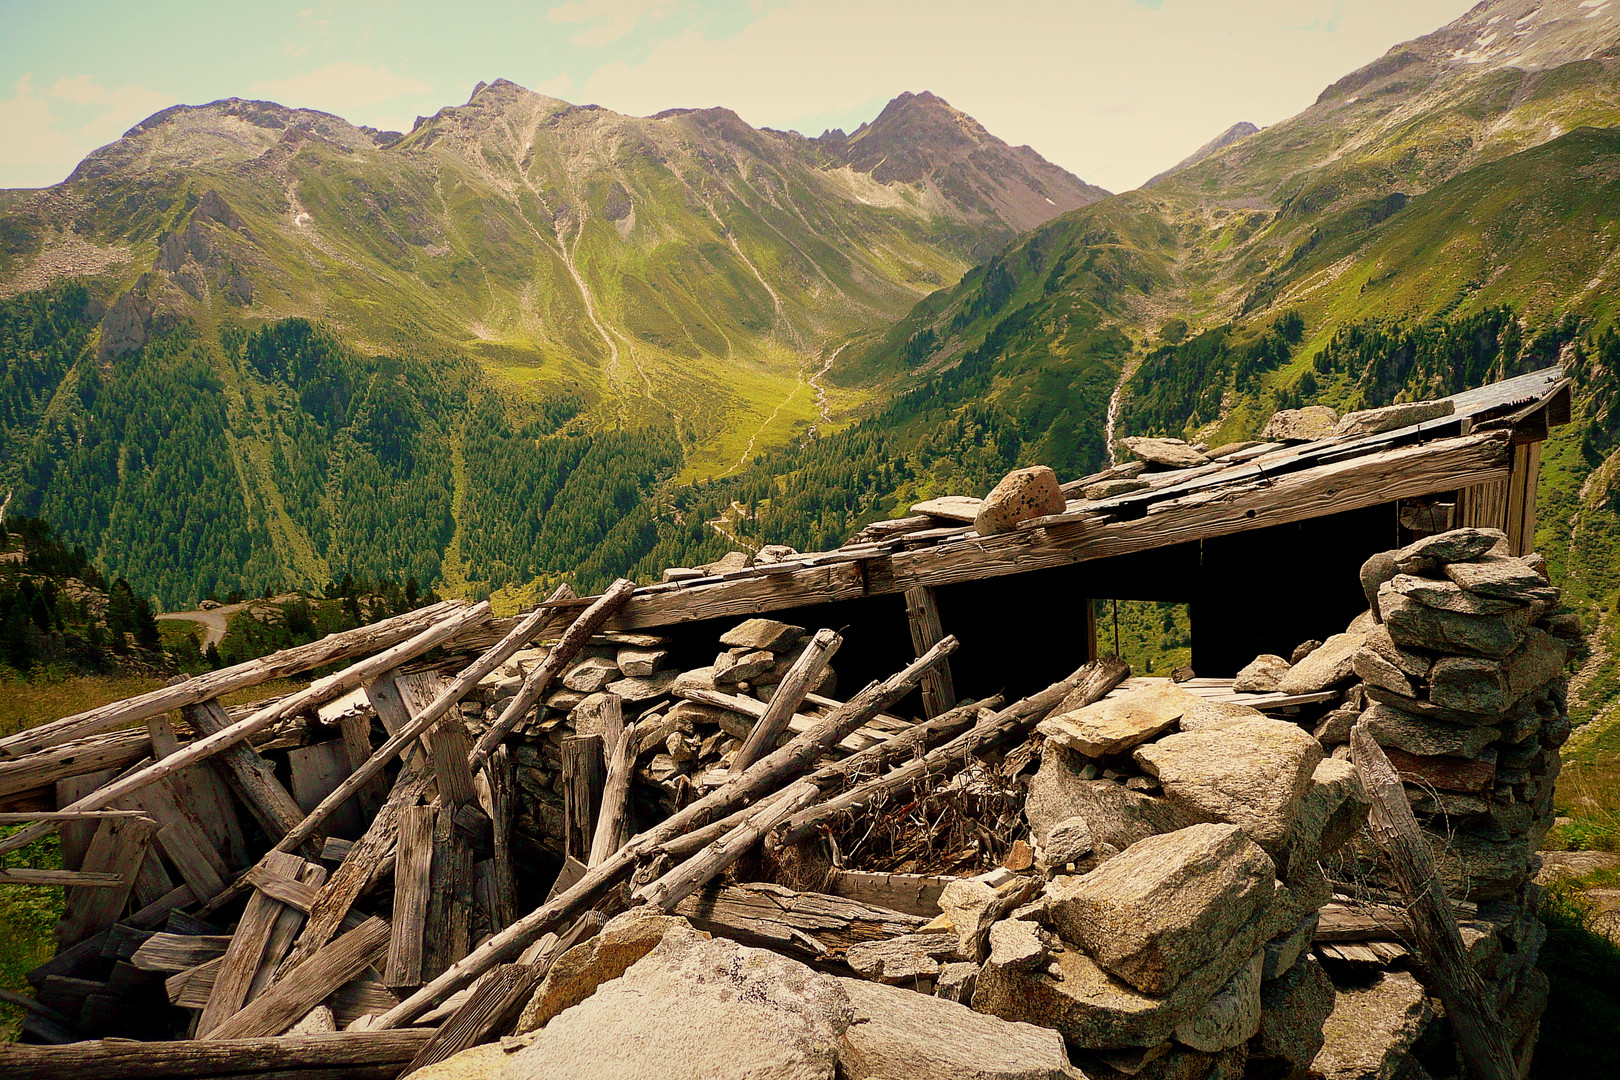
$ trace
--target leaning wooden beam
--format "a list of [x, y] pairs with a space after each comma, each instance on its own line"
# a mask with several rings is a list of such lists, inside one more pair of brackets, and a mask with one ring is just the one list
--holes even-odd
[[[108, 769], [120, 770], [144, 758], [148, 753], [149, 735], [144, 731], [121, 731], [96, 735], [49, 747], [19, 759], [0, 761], [0, 799], [51, 786], [82, 775]], [[46, 828], [36, 833], [35, 838], [50, 830]]]
[[[783, 678], [772, 696], [765, 714], [758, 720], [736, 755], [730, 770], [732, 776], [740, 775], [774, 747], [778, 738], [782, 735], [806, 695], [821, 677], [831, 659], [842, 643], [842, 637], [832, 630], [820, 629], [814, 636]], [[925, 687], [932, 673], [923, 679]]]
[[[244, 740], [224, 748], [209, 764], [218, 767], [237, 796], [272, 840], [282, 837], [302, 819], [303, 813], [294, 798], [274, 775], [274, 766]], [[229, 728], [231, 722], [223, 707], [214, 699], [186, 707], [183, 711], [187, 720], [200, 736], [212, 736]]]
[[1368, 729], [1359, 723], [1352, 728], [1350, 742], [1352, 759], [1372, 803], [1368, 824], [1374, 842], [1387, 859], [1403, 896], [1412, 924], [1414, 946], [1444, 1007], [1461, 1054], [1474, 1080], [1511, 1080], [1518, 1075], [1514, 1051], [1464, 944], [1450, 902], [1428, 846], [1414, 816], [1400, 778]]
[[372, 917], [353, 930], [337, 938], [304, 963], [283, 975], [263, 994], [209, 1033], [210, 1039], [237, 1039], [273, 1036], [285, 1031], [338, 988], [358, 975], [388, 948], [389, 924], [381, 918]]
[[456, 605], [446, 602], [367, 626], [331, 635], [308, 644], [191, 678], [182, 682], [52, 722], [0, 739], [0, 756], [16, 757], [71, 739], [123, 727], [166, 712], [268, 681], [390, 647], [406, 640], [443, 619]]
[[44, 821], [73, 822], [113, 818], [151, 816], [143, 809], [117, 809], [115, 810], [81, 811], [48, 811], [9, 813], [0, 813], [0, 824], [11, 824]]
[[117, 874], [122, 883], [115, 887], [72, 888], [67, 893], [64, 913], [56, 928], [56, 939], [60, 945], [71, 946], [115, 923], [123, 911], [157, 824], [149, 817], [109, 819], [103, 821], [92, 840], [81, 867], [81, 872], [97, 874]]
[[667, 911], [705, 885], [715, 876], [734, 864], [774, 829], [819, 798], [820, 790], [815, 784], [802, 780], [792, 784], [753, 812], [735, 828], [656, 880], [636, 891], [633, 898]]
[[1087, 513], [1059, 515], [1007, 533], [887, 554], [880, 561], [883, 573], [869, 573], [873, 560], [845, 559], [778, 574], [754, 574], [682, 588], [642, 588], [607, 625], [614, 630], [646, 629], [705, 619], [756, 615], [769, 611], [983, 579], [1154, 549], [1217, 535], [1273, 526], [1509, 477], [1512, 433], [1484, 432], [1376, 453], [1228, 488], [1202, 491], [1154, 504], [1142, 518], [1109, 522]]
[[616, 743], [608, 751], [607, 776], [604, 784], [600, 811], [586, 862], [587, 867], [599, 865], [618, 850], [630, 838], [629, 797], [635, 763], [638, 737], [637, 724], [621, 726]]
[[431, 1008], [434, 1002], [517, 952], [582, 909], [602, 891], [630, 871], [638, 857], [746, 801], [767, 795], [810, 768], [828, 749], [875, 714], [893, 705], [918, 685], [924, 673], [959, 647], [955, 637], [946, 637], [923, 657], [884, 682], [870, 684], [810, 730], [761, 760], [741, 776], [731, 780], [634, 839], [597, 867], [589, 868], [578, 882], [483, 944], [471, 954], [378, 1019], [381, 1027], [404, 1024]]
[[443, 1060], [477, 1044], [501, 1025], [502, 1020], [514, 1014], [528, 999], [543, 978], [549, 965], [514, 963], [499, 965], [490, 971], [478, 984], [467, 1001], [441, 1025], [433, 1039], [422, 1048], [402, 1073], [402, 1077]]
[[[487, 601], [445, 618], [410, 639], [350, 667], [316, 681], [302, 691], [289, 695], [220, 731], [192, 742], [189, 746], [62, 809], [67, 810], [98, 809], [243, 740], [262, 729], [356, 687], [403, 662], [430, 651], [467, 628], [488, 619], [490, 611]], [[51, 830], [48, 823], [37, 823], [0, 842], [0, 853], [18, 849]], [[313, 828], [289, 845], [284, 837], [282, 850], [293, 850], [313, 833]], [[344, 801], [354, 791], [343, 792]]]
[[139, 1042], [125, 1039], [87, 1041], [54, 1048], [10, 1043], [0, 1045], [0, 1074], [11, 1080], [158, 1080], [162, 1078], [212, 1078], [230, 1075], [314, 1075], [306, 1070], [326, 1069], [335, 1077], [374, 1065], [400, 1065], [410, 1060], [436, 1033], [432, 1028], [391, 1031], [350, 1032], [226, 1041]]
[[595, 632], [631, 598], [636, 586], [626, 579], [618, 579], [598, 598], [578, 616], [541, 663], [534, 668], [525, 679], [518, 693], [476, 744], [470, 760], [474, 768], [480, 768], [493, 750], [544, 693], [553, 679], [559, 676]]

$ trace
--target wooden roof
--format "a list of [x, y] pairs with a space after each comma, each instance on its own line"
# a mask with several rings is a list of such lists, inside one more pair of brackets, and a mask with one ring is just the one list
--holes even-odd
[[[1027, 521], [1011, 532], [984, 537], [962, 520], [978, 501], [959, 497], [919, 505], [911, 518], [889, 523], [897, 532], [871, 526], [850, 543], [831, 551], [794, 555], [781, 562], [640, 587], [611, 623], [612, 630], [644, 629], [712, 618], [741, 616], [1044, 569], [1331, 515], [1341, 512], [1503, 480], [1509, 476], [1515, 442], [1546, 438], [1547, 427], [1568, 421], [1569, 383], [1557, 366], [1453, 395], [1454, 414], [1367, 437], [1338, 436], [1307, 443], [1263, 444], [1200, 467], [1142, 474], [1152, 487], [1104, 501], [1071, 500], [1063, 513]], [[589, 604], [586, 598], [558, 604], [559, 613]]]

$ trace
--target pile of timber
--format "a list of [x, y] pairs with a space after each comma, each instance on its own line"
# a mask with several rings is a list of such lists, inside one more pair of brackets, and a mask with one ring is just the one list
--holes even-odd
[[[513, 1013], [555, 959], [628, 905], [679, 911], [708, 931], [848, 971], [848, 950], [915, 933], [936, 908], [941, 880], [852, 870], [825, 874], [818, 893], [743, 879], [714, 883], [770, 834], [777, 850], [823, 821], [953, 775], [993, 747], [1017, 744], [1059, 701], [1098, 700], [1129, 673], [1117, 660], [1095, 662], [1020, 703], [966, 703], [914, 722], [891, 711], [926, 680], [935, 689], [956, 640], [944, 636], [902, 671], [841, 701], [825, 695], [839, 635], [750, 619], [725, 633], [715, 663], [693, 672], [664, 672], [656, 640], [601, 629], [635, 589], [621, 580], [583, 611], [565, 609], [566, 587], [526, 617], [494, 624], [487, 604], [444, 603], [63, 719], [0, 740], [0, 805], [12, 830], [0, 884], [64, 886], [57, 955], [29, 974], [36, 996], [7, 996], [24, 1007], [24, 1043], [0, 1050], [4, 1075], [399, 1075], [510, 1030]], [[513, 837], [519, 792], [514, 747], [543, 741], [557, 730], [566, 858], [549, 889], [525, 898]], [[221, 697], [319, 668], [333, 671], [284, 696], [228, 707]], [[20, 866], [29, 844], [54, 832], [61, 836], [61, 868]]]

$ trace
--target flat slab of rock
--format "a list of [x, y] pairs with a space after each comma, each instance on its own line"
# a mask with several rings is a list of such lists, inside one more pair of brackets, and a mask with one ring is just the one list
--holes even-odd
[[1101, 967], [1145, 993], [1163, 995], [1210, 958], [1209, 941], [1224, 940], [1273, 901], [1275, 870], [1272, 860], [1235, 825], [1202, 824], [1142, 840], [1084, 876], [1053, 878], [1037, 902], [1044, 913], [1043, 920], [1068, 941], [1082, 945]]
[[1330, 407], [1317, 405], [1296, 409], [1279, 411], [1269, 419], [1258, 435], [1262, 441], [1290, 442], [1316, 441], [1333, 435], [1340, 420], [1339, 414]]
[[776, 620], [763, 618], [753, 618], [739, 624], [720, 636], [720, 643], [729, 647], [763, 650], [780, 651], [805, 635], [805, 628]]
[[1268, 851], [1276, 851], [1289, 830], [1313, 771], [1324, 756], [1320, 742], [1297, 726], [1279, 721], [1243, 720], [1216, 728], [1172, 735], [1135, 750], [1135, 760], [1159, 781], [1168, 800], [1197, 820], [1227, 822], [1242, 827], [1250, 838]]
[[1393, 552], [1393, 558], [1402, 573], [1416, 573], [1408, 567], [1423, 567], [1476, 560], [1506, 542], [1506, 534], [1500, 530], [1467, 527], [1456, 529], [1424, 538]]
[[1312, 1069], [1328, 1080], [1386, 1080], [1396, 1075], [1400, 1064], [1434, 1018], [1434, 1009], [1414, 977], [1406, 972], [1386, 972], [1369, 986], [1339, 988], [1332, 1010], [1322, 1028], [1324, 1044], [1312, 1063]]
[[1496, 615], [1472, 615], [1439, 610], [1419, 603], [1399, 593], [1390, 582], [1380, 587], [1378, 599], [1379, 612], [1395, 644], [1410, 649], [1423, 649], [1441, 653], [1472, 655], [1501, 660], [1517, 648], [1524, 631], [1533, 618], [1534, 609], [1527, 607]]
[[1332, 636], [1302, 659], [1278, 679], [1277, 688], [1279, 692], [1292, 695], [1312, 694], [1350, 682], [1355, 678], [1354, 655], [1366, 636], [1362, 634], [1341, 633]]
[[1101, 501], [1150, 488], [1149, 481], [1136, 478], [1118, 478], [1097, 482], [1084, 488], [1081, 493], [1086, 500]]
[[958, 936], [954, 933], [931, 932], [904, 935], [878, 941], [860, 942], [849, 947], [844, 958], [851, 970], [867, 979], [888, 984], [914, 984], [921, 980], [932, 980], [940, 971], [941, 961], [960, 961]]
[[1335, 434], [1343, 436], [1361, 436], [1379, 434], [1431, 420], [1453, 415], [1456, 405], [1450, 400], [1443, 400], [1400, 403], [1383, 407], [1356, 411], [1342, 417], [1335, 429]]
[[1042, 465], [1015, 470], [1004, 477], [983, 500], [974, 519], [975, 531], [984, 536], [1010, 531], [1022, 521], [1063, 512], [1067, 503], [1055, 473], [1050, 467]]
[[1384, 703], [1375, 703], [1362, 713], [1362, 721], [1380, 746], [1397, 749], [1416, 756], [1444, 756], [1475, 757], [1500, 737], [1500, 728], [1485, 726], [1460, 725], [1409, 714]]
[[1444, 570], [1448, 578], [1463, 589], [1478, 596], [1525, 603], [1536, 600], [1557, 600], [1560, 591], [1548, 582], [1528, 559], [1503, 556], [1487, 556], [1473, 562], [1457, 562], [1446, 565]]
[[1025, 1023], [1009, 1022], [942, 998], [925, 996], [908, 990], [852, 979], [840, 979], [854, 1012], [839, 1057], [840, 1075], [848, 1080], [1084, 1080], [1084, 1074], [1069, 1064], [1062, 1038], [1056, 1031]]
[[838, 980], [770, 951], [743, 947], [726, 939], [709, 939], [688, 928], [667, 933], [659, 945], [585, 1000], [553, 1017], [522, 1050], [507, 1056], [499, 1076], [508, 1080], [609, 1080], [645, 1076], [669, 1080], [705, 1080], [725, 1076], [781, 1080], [834, 1080], [838, 1052], [853, 1014], [848, 995]]
[[1037, 728], [1053, 744], [1089, 757], [1101, 757], [1124, 752], [1173, 728], [1189, 707], [1198, 705], [1201, 699], [1165, 680], [1162, 685], [1149, 686], [1104, 699], [1072, 712], [1050, 717], [1040, 723]]
[[[1465, 614], [1480, 615], [1500, 614], [1521, 606], [1519, 602], [1473, 593], [1451, 580], [1443, 580], [1398, 573], [1391, 581], [1396, 591], [1428, 607]], [[1472, 566], [1477, 564], [1455, 564], [1459, 566]]]
[[1196, 467], [1209, 463], [1208, 457], [1182, 440], [1164, 438], [1128, 437], [1119, 441], [1130, 452], [1149, 463], [1174, 468]]

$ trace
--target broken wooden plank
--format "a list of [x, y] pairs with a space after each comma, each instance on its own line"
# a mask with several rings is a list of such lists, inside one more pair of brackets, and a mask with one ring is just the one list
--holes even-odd
[[[52, 789], [59, 781], [108, 769], [121, 770], [146, 756], [150, 739], [144, 730], [95, 735], [43, 749], [21, 758], [0, 761], [0, 799], [7, 799], [31, 791]], [[26, 843], [45, 834], [52, 828], [47, 824], [35, 824]], [[85, 809], [98, 808], [64, 804], [57, 809]]]
[[487, 911], [491, 924], [491, 932], [497, 932], [516, 919], [516, 882], [511, 859], [511, 829], [516, 810], [515, 776], [510, 749], [504, 745], [493, 751], [478, 775], [482, 793], [487, 800], [484, 807], [491, 820], [493, 850], [487, 888]]
[[931, 918], [940, 915], [938, 900], [945, 886], [954, 879], [938, 875], [892, 873], [835, 869], [828, 874], [828, 887], [834, 895], [880, 908]]
[[[934, 591], [928, 586], [916, 586], [905, 590], [906, 612], [914, 654], [921, 655], [945, 635]], [[926, 718], [933, 718], [955, 707], [957, 699], [948, 661], [939, 665], [925, 677], [921, 690]]]
[[[261, 962], [249, 985], [245, 1000], [251, 1002], [267, 989], [292, 948], [306, 917], [308, 905], [301, 906], [288, 900], [285, 889], [266, 889], [267, 894], [282, 900], [284, 906], [277, 916], [266, 941]], [[306, 862], [295, 880], [280, 877], [280, 882], [296, 885], [302, 893], [312, 898], [319, 894], [319, 888], [327, 879], [328, 870], [317, 863]]]
[[[293, 748], [288, 751], [290, 781], [289, 788], [301, 811], [300, 818], [321, 804], [353, 771], [349, 758], [349, 748], [340, 738]], [[327, 820], [325, 828], [329, 833], [354, 839], [358, 837], [367, 823], [355, 798], [351, 798], [338, 806]]]
[[394, 879], [393, 929], [384, 977], [385, 984], [391, 987], [413, 987], [421, 984], [424, 952], [424, 934], [430, 898], [431, 876], [434, 852], [434, 828], [440, 810], [432, 806], [409, 806], [400, 811]]
[[[245, 719], [194, 742], [182, 750], [152, 764], [133, 775], [122, 778], [63, 809], [100, 809], [146, 786], [241, 742], [259, 731], [359, 685], [446, 642], [465, 629], [489, 618], [489, 603], [483, 602], [446, 618], [404, 642], [366, 660], [314, 681], [306, 688], [282, 698]], [[0, 842], [0, 853], [18, 849], [49, 831], [49, 825], [36, 823]], [[306, 834], [288, 846], [288, 850], [308, 839]]]
[[774, 748], [779, 738], [787, 729], [806, 695], [819, 680], [844, 640], [839, 634], [825, 628], [817, 631], [781, 680], [764, 711], [737, 752], [729, 771], [733, 775], [739, 775]]
[[634, 834], [630, 818], [629, 799], [639, 737], [636, 723], [625, 726], [621, 725], [609, 752], [600, 810], [591, 841], [586, 866], [599, 865], [619, 849]]
[[[275, 871], [265, 864], [257, 864], [244, 875], [244, 880], [271, 898], [301, 912], [307, 913], [320, 896], [320, 888], [301, 879], [308, 872], [308, 865], [299, 867], [295, 871], [301, 876], [295, 878]], [[322, 871], [322, 881], [326, 880]]]
[[60, 946], [70, 946], [111, 926], [123, 912], [155, 829], [155, 822], [149, 817], [107, 819], [102, 821], [90, 843], [81, 867], [83, 872], [117, 874], [124, 880], [118, 887], [73, 888], [68, 891], [63, 916], [56, 926], [56, 939]]
[[515, 1024], [519, 1013], [543, 978], [550, 965], [517, 963], [496, 966], [480, 980], [466, 1000], [439, 1027], [434, 1037], [417, 1053], [402, 1075], [407, 1075], [448, 1058], [485, 1040], [487, 1036]]
[[[198, 1038], [206, 1038], [235, 1015], [243, 1006], [255, 975], [261, 967], [271, 932], [284, 905], [264, 892], [256, 890], [249, 900], [237, 927], [207, 1003], [197, 1023]], [[272, 852], [265, 861], [282, 876], [296, 875], [302, 868], [304, 860], [288, 854]]]
[[405, 808], [414, 806], [432, 779], [429, 773], [406, 768], [397, 777], [389, 798], [362, 838], [349, 849], [340, 865], [321, 889], [321, 895], [312, 906], [305, 927], [284, 965], [296, 966], [311, 957], [337, 933], [354, 903], [393, 862], [400, 816]]
[[373, 1075], [359, 1071], [375, 1066], [388, 1066], [383, 1075], [394, 1076], [435, 1034], [435, 1028], [351, 1032], [225, 1041], [138, 1042], [126, 1039], [86, 1041], [58, 1047], [0, 1043], [0, 1074], [11, 1080], [160, 1080], [164, 1078], [214, 1078], [230, 1075], [283, 1077], [329, 1075], [334, 1078]]
[[471, 921], [475, 902], [472, 852], [469, 843], [447, 811], [442, 808], [433, 826], [433, 849], [428, 906], [424, 929], [422, 951], [422, 973], [424, 978], [431, 979], [464, 957], [471, 949]]
[[[438, 782], [439, 792], [448, 806], [464, 806], [476, 800], [476, 788], [469, 760], [472, 744], [458, 709], [445, 709], [435, 724], [423, 733], [431, 765]], [[418, 719], [451, 684], [435, 672], [420, 672], [401, 676], [396, 679], [411, 717]]]
[[121, 887], [127, 884], [125, 874], [22, 868], [0, 869], [0, 884], [12, 884], [38, 886], [42, 885], [83, 888], [106, 888]]
[[[245, 840], [241, 832], [234, 801], [230, 796], [219, 774], [207, 764], [200, 764], [175, 774], [166, 781], [175, 801], [199, 826], [224, 864], [237, 867], [247, 861]], [[146, 718], [154, 758], [161, 759], [179, 751], [181, 745], [168, 713]]]
[[[59, 826], [60, 850], [64, 870], [78, 870], [98, 823], [90, 819], [76, 817], [81, 813], [104, 813], [100, 812], [69, 812], [55, 811], [57, 815], [67, 813], [76, 814], [72, 819], [59, 816], [40, 820], [54, 820], [64, 822]], [[114, 778], [118, 773], [113, 768], [58, 780], [55, 784], [56, 805], [61, 806], [68, 805]], [[104, 812], [120, 816], [128, 816], [130, 811]]]
[[807, 960], [839, 955], [852, 944], [916, 933], [929, 918], [833, 895], [795, 891], [770, 883], [756, 882], [724, 887], [710, 886], [676, 904], [675, 912], [689, 919], [698, 928], [753, 946], [770, 948]]
[[354, 929], [336, 938], [307, 961], [283, 975], [264, 993], [203, 1037], [213, 1039], [242, 1039], [276, 1035], [290, 1027], [335, 990], [356, 976], [387, 950], [389, 942], [389, 924], [381, 918], [372, 917]]
[[[339, 717], [339, 726], [347, 758], [347, 769], [345, 775], [351, 774], [368, 760], [372, 752], [370, 740], [371, 714], [363, 710], [350, 710]], [[355, 801], [360, 813], [361, 831], [375, 816], [387, 796], [388, 785], [380, 775], [369, 781], [356, 792]]]
[[309, 644], [285, 650], [252, 661], [196, 676], [183, 682], [80, 713], [0, 739], [0, 755], [17, 757], [73, 739], [118, 728], [179, 708], [215, 698], [260, 683], [391, 647], [408, 639], [440, 621], [457, 606], [452, 602], [445, 602], [371, 625], [338, 633]]

